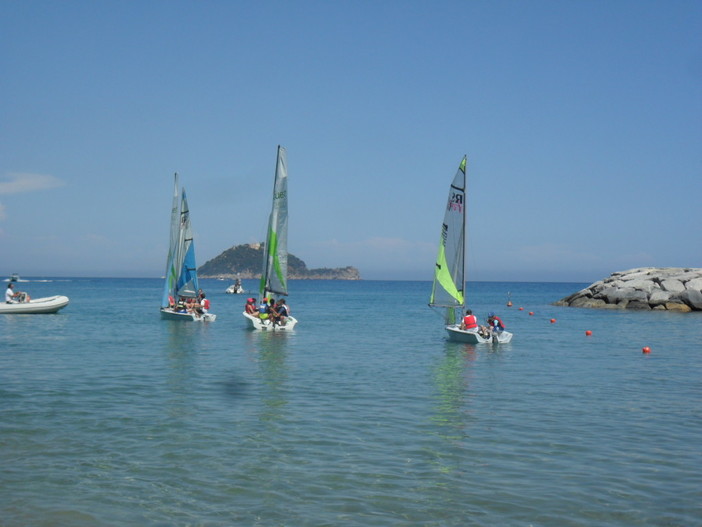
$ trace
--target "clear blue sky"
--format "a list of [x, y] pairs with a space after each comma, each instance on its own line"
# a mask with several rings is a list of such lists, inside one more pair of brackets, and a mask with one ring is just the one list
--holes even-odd
[[177, 171], [188, 193], [200, 265], [236, 244], [262, 241], [269, 211], [277, 144], [288, 149], [290, 212], [289, 250], [312, 267], [357, 266], [365, 279], [431, 279], [448, 186], [464, 153], [469, 157], [469, 280], [596, 281], [612, 272], [640, 266], [702, 266], [702, 1], [258, 1], [2, 1], [0, 16], [0, 275], [99, 276], [162, 276], [165, 264], [173, 173]]

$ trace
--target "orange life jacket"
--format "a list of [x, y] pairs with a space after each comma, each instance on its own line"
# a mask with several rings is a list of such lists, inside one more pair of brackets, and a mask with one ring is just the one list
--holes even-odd
[[463, 321], [466, 329], [472, 329], [478, 327], [477, 318], [475, 315], [468, 315], [464, 317]]

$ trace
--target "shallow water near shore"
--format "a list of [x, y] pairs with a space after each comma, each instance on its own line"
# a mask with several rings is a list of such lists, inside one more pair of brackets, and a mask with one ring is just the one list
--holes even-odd
[[515, 335], [512, 343], [500, 347], [448, 343], [440, 317], [427, 306], [430, 282], [336, 281], [291, 281], [289, 303], [300, 323], [292, 334], [247, 331], [241, 312], [247, 295], [225, 295], [228, 281], [202, 280], [218, 319], [213, 324], [161, 321], [158, 311], [162, 282], [156, 279], [57, 279], [19, 284], [34, 297], [65, 293], [72, 303], [57, 315], [5, 315], [0, 318], [0, 524], [4, 526], [231, 525], [347, 526], [486, 525], [605, 526], [702, 525], [702, 313], [602, 311], [551, 306], [553, 302], [588, 285], [555, 283], [473, 283], [469, 289], [470, 308], [482, 319], [495, 310]]

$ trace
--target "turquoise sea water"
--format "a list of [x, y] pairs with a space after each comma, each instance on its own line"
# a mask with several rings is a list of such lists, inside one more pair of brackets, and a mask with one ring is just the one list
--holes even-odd
[[[257, 333], [246, 329], [241, 313], [245, 296], [223, 294], [228, 282], [202, 281], [219, 319], [211, 324], [162, 321], [158, 312], [162, 283], [154, 279], [58, 279], [19, 284], [34, 297], [65, 293], [72, 303], [57, 315], [0, 315], [0, 524], [4, 526], [242, 525], [279, 526], [612, 526], [702, 526], [702, 314], [615, 312], [556, 307], [549, 304], [587, 285], [555, 283], [474, 283], [470, 288], [471, 307], [483, 320], [490, 309], [499, 313], [515, 336], [511, 344], [498, 347], [447, 343], [440, 317], [426, 306], [430, 282], [361, 282], [292, 281], [289, 302], [300, 323], [293, 334]], [[505, 307], [508, 291], [515, 306]]]

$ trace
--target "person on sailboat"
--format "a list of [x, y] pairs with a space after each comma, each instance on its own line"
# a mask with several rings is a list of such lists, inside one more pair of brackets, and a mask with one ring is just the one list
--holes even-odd
[[257, 317], [259, 316], [259, 312], [255, 305], [255, 299], [253, 298], [248, 298], [246, 303], [245, 306], [245, 313], [246, 313], [252, 316]]
[[494, 312], [489, 312], [487, 322], [489, 326], [491, 331], [498, 334], [505, 330], [505, 326], [503, 322], [500, 317], [496, 316]]
[[461, 329], [467, 330], [474, 329], [478, 328], [478, 322], [477, 317], [473, 314], [471, 309], [466, 309], [465, 314], [462, 320], [461, 325]]
[[207, 299], [205, 293], [201, 291], [199, 299], [199, 303], [197, 305], [196, 310], [199, 315], [203, 315], [208, 313], [211, 305], [209, 299]]
[[196, 298], [190, 297], [188, 297], [185, 301], [186, 308], [187, 312], [191, 313], [196, 312], [195, 310], [198, 304], [197, 303]]
[[185, 297], [180, 296], [177, 303], [174, 308], [174, 311], [179, 313], [183, 313], [187, 312], [187, 308], [186, 301]]
[[465, 330], [476, 330], [479, 335], [485, 338], [487, 338], [489, 331], [487, 327], [478, 324], [478, 320], [476, 316], [471, 312], [473, 310], [467, 309], [461, 323], [460, 329]]
[[278, 318], [277, 306], [276, 302], [274, 298], [270, 298], [268, 308], [268, 316], [270, 321], [272, 325], [276, 325]]
[[289, 316], [289, 311], [284, 299], [280, 298], [272, 309], [273, 317], [273, 324], [281, 325], [281, 326], [286, 324], [287, 317]]
[[269, 316], [269, 313], [268, 298], [263, 298], [260, 304], [258, 309], [259, 317], [262, 320], [267, 320]]

